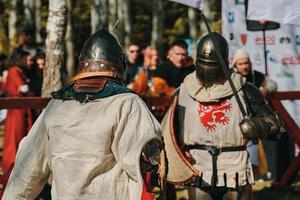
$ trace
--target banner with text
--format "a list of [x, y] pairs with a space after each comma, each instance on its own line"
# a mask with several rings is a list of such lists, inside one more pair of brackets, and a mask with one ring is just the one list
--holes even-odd
[[[267, 60], [269, 77], [277, 82], [279, 91], [300, 91], [300, 26], [280, 24], [280, 29], [274, 30], [266, 31]], [[265, 74], [263, 39], [263, 31], [247, 31], [246, 24], [246, 17], [244, 0], [222, 0], [222, 35], [228, 40], [230, 52], [229, 55], [229, 60], [232, 61], [234, 53], [237, 49], [242, 48], [249, 52], [253, 66], [253, 68]], [[290, 113], [297, 121], [300, 125], [300, 101], [285, 101], [284, 104], [287, 109]]]
[[249, 0], [248, 7], [247, 19], [256, 20], [260, 20], [264, 19], [270, 21], [275, 21], [284, 24], [291, 24], [300, 25], [300, 1], [298, 0]]

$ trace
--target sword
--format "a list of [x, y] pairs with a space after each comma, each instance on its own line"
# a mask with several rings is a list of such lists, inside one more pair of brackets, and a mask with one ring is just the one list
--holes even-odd
[[243, 118], [246, 118], [247, 116], [245, 109], [242, 104], [241, 100], [234, 85], [230, 76], [230, 73], [227, 67], [226, 66], [225, 62], [222, 56], [221, 55], [220, 49], [216, 46], [216, 42], [212, 35], [212, 32], [209, 25], [208, 21], [203, 12], [200, 8], [199, 8], [201, 16], [203, 17], [204, 21], [210, 37], [215, 48], [219, 63], [221, 66], [226, 78], [227, 79], [232, 90], [235, 98], [238, 104], [240, 110], [243, 116]]

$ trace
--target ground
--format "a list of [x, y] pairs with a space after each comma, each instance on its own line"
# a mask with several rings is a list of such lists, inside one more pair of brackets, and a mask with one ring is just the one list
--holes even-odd
[[[257, 183], [253, 186], [254, 192], [254, 200], [300, 200], [300, 182], [293, 183], [292, 185], [284, 188], [278, 188], [272, 187], [272, 181], [260, 180], [255, 182]], [[176, 196], [177, 196], [176, 200], [188, 200], [188, 195], [187, 191], [185, 187], [178, 187], [177, 190]]]

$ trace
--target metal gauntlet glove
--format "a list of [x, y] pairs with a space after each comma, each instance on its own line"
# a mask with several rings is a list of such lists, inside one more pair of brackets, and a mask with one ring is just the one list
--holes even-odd
[[241, 121], [240, 124], [241, 131], [245, 138], [250, 139], [264, 139], [268, 137], [276, 137], [277, 133], [278, 135], [280, 131], [280, 125], [279, 127], [278, 119], [276, 117], [269, 115], [271, 116], [261, 117], [246, 118]]

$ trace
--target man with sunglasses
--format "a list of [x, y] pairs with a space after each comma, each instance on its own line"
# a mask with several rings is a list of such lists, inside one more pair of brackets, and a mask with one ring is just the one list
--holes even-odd
[[133, 43], [128, 46], [127, 55], [127, 67], [125, 75], [125, 84], [127, 85], [132, 82], [134, 78], [138, 71], [139, 67], [143, 66], [142, 62], [142, 58], [140, 52], [140, 47], [136, 44]]

